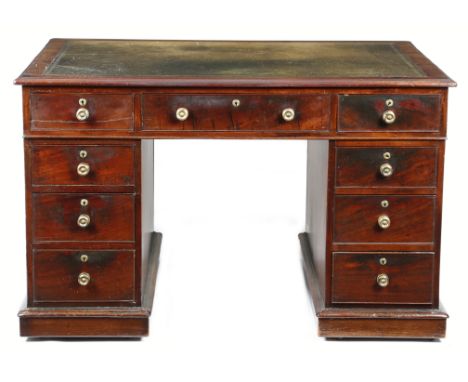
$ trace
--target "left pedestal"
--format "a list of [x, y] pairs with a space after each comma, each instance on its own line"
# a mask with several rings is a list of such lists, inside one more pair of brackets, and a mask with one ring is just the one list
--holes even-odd
[[139, 337], [148, 335], [149, 319], [154, 294], [162, 235], [153, 231], [153, 140], [99, 140], [93, 139], [63, 140], [25, 139], [28, 295], [26, 305], [19, 313], [21, 335], [31, 337]]

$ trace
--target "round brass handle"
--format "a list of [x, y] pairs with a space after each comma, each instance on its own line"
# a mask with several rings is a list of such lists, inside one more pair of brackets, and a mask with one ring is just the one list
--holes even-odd
[[85, 286], [88, 285], [91, 279], [91, 278], [90, 274], [86, 272], [83, 272], [79, 274], [78, 278], [78, 282], [81, 286]]
[[79, 108], [76, 113], [76, 116], [77, 120], [82, 121], [86, 121], [89, 117], [90, 114], [89, 113], [88, 109], [84, 108]]
[[91, 220], [89, 215], [85, 214], [80, 214], [77, 220], [78, 227], [85, 228], [90, 224]]
[[88, 163], [82, 162], [80, 163], [79, 163], [77, 167], [77, 171], [78, 175], [83, 176], [85, 176], [89, 174], [90, 170], [90, 166]]
[[387, 229], [389, 228], [391, 224], [391, 220], [390, 220], [389, 216], [385, 215], [380, 215], [378, 218], [378, 224], [381, 229]]
[[382, 117], [383, 121], [387, 124], [393, 124], [396, 120], [396, 115], [394, 111], [392, 110], [386, 110], [382, 115]]
[[383, 163], [380, 167], [380, 172], [382, 176], [386, 177], [390, 177], [393, 173], [393, 168], [391, 164], [387, 163]]
[[187, 120], [189, 116], [189, 112], [187, 108], [181, 107], [176, 110], [176, 117], [179, 121], [183, 121]]
[[282, 112], [282, 117], [284, 121], [288, 122], [292, 121], [295, 117], [295, 113], [294, 109], [290, 108], [285, 108]]
[[376, 280], [378, 285], [383, 288], [387, 287], [389, 284], [389, 276], [386, 274], [379, 274]]

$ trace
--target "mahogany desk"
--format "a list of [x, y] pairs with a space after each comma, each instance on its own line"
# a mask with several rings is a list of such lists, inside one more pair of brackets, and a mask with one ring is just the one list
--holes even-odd
[[300, 234], [304, 273], [317, 314], [319, 335], [327, 337], [380, 337], [433, 338], [444, 337], [447, 316], [439, 304], [439, 275], [443, 177], [448, 88], [456, 84], [408, 42], [237, 42], [74, 40], [53, 39], [15, 82], [23, 86], [28, 296], [26, 306], [19, 312], [21, 336], [36, 337], [102, 337], [109, 336], [138, 337], [147, 335], [157, 273], [161, 234], [153, 232], [153, 139], [175, 138], [246, 139], [302, 139], [308, 141], [306, 231]]

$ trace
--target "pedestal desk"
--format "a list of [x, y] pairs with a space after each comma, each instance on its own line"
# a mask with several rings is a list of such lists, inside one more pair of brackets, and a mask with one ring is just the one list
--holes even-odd
[[437, 338], [445, 336], [447, 315], [439, 303], [439, 273], [443, 178], [448, 88], [456, 84], [408, 42], [267, 42], [79, 40], [52, 39], [15, 82], [23, 86], [27, 259], [27, 304], [20, 312], [20, 335], [32, 337], [135, 337], [147, 336], [158, 267], [162, 234], [153, 232], [153, 140], [166, 138], [189, 139], [296, 139], [308, 140], [307, 191], [305, 232], [299, 235], [305, 278], [315, 309], [320, 337], [376, 337]]

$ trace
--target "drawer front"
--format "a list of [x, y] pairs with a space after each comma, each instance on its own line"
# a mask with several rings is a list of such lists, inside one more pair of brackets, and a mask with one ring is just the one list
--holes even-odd
[[[330, 96], [321, 95], [191, 95], [144, 94], [143, 99], [143, 130], [177, 130], [200, 131], [307, 131], [329, 131]], [[188, 110], [187, 119], [180, 121], [177, 117], [177, 111], [180, 107]], [[291, 109], [295, 113], [290, 121], [283, 119], [283, 112], [287, 109]]]
[[362, 243], [391, 243], [426, 244], [434, 242], [435, 222], [435, 212], [436, 198], [432, 196], [390, 196], [386, 195], [378, 196], [358, 196], [341, 195], [335, 196], [333, 237], [335, 243], [357, 244]]
[[135, 145], [110, 146], [100, 145], [32, 145], [31, 150], [31, 177], [33, 186], [61, 185], [82, 186], [94, 185], [111, 186], [135, 186]]
[[[441, 128], [442, 123], [441, 100], [441, 95], [412, 95], [381, 94], [377, 95], [339, 95], [339, 102], [338, 131], [349, 132], [364, 132], [368, 131], [375, 132], [403, 131], [408, 132], [438, 132]], [[391, 112], [395, 117], [392, 123], [392, 117]], [[385, 115], [387, 119], [390, 123], [385, 122]]]
[[130, 250], [122, 251], [109, 250], [95, 251], [53, 250], [35, 250], [33, 256], [33, 286], [34, 302], [52, 302], [56, 303], [79, 302], [84, 303], [88, 302], [135, 301], [135, 252]]
[[333, 253], [332, 266], [332, 302], [343, 304], [357, 303], [362, 304], [432, 304], [434, 291], [434, 253]]
[[336, 179], [335, 186], [340, 187], [367, 187], [390, 188], [437, 187], [437, 165], [438, 151], [436, 147], [391, 147], [337, 147], [336, 152]]
[[32, 200], [32, 220], [33, 239], [34, 243], [56, 241], [70, 242], [74, 241], [117, 242], [133, 242], [135, 238], [135, 196], [131, 194], [76, 194], [54, 193], [33, 193]]
[[30, 116], [31, 130], [133, 130], [134, 118], [134, 97], [130, 94], [96, 94], [62, 93], [31, 93], [30, 98]]

